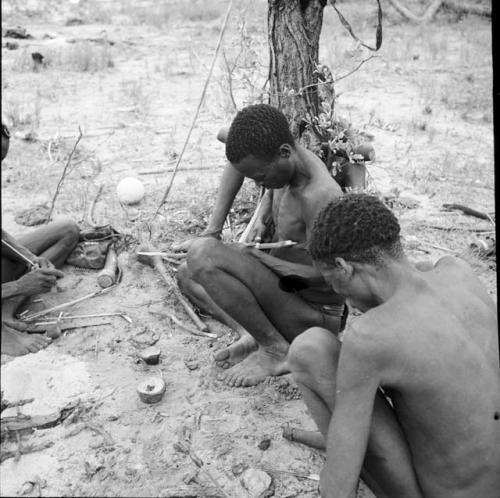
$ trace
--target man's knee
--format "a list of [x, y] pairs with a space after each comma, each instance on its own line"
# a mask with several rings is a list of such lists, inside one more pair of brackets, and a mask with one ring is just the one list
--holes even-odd
[[330, 360], [336, 361], [339, 353], [341, 344], [334, 334], [326, 329], [319, 327], [313, 327], [298, 335], [294, 340], [290, 347], [287, 360], [294, 377], [302, 373], [312, 371], [315, 365], [319, 363], [319, 358], [327, 358]]
[[71, 219], [66, 217], [59, 220], [54, 221], [52, 225], [54, 230], [56, 230], [60, 235], [61, 240], [63, 240], [66, 246], [72, 246], [76, 245], [79, 239], [80, 231], [78, 224]]
[[211, 237], [206, 237], [195, 240], [190, 247], [187, 256], [187, 277], [197, 281], [205, 275], [216, 268], [215, 260], [223, 245], [220, 241]]

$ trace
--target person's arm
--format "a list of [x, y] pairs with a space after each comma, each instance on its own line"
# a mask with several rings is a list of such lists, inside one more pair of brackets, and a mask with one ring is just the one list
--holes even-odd
[[9, 282], [3, 283], [1, 285], [1, 298], [3, 299], [7, 299], [9, 298], [18, 296], [23, 295], [22, 289], [20, 287], [17, 281], [13, 281]]
[[[225, 220], [230, 210], [235, 198], [243, 183], [244, 177], [228, 162], [222, 175], [215, 203], [214, 209], [208, 223], [207, 227], [201, 232], [200, 237], [211, 237], [220, 238]], [[191, 238], [178, 243], [173, 244], [171, 248], [175, 251], [188, 251], [192, 243], [195, 239]]]
[[[209, 220], [207, 228], [203, 231], [202, 235], [209, 236], [216, 236], [220, 237], [224, 223], [230, 210], [235, 198], [241, 187], [245, 177], [232, 167], [231, 163], [227, 162], [226, 166], [223, 172], [215, 203], [214, 210]], [[229, 131], [229, 127], [222, 127], [217, 134], [217, 139], [224, 144], [226, 143]]]
[[[20, 253], [30, 260], [35, 261], [39, 258], [25, 247], [18, 242], [17, 242], [15, 238], [10, 235], [2, 229], [1, 232], [2, 241], [6, 241], [6, 242]], [[1, 251], [2, 255], [14, 261], [25, 262], [21, 257], [4, 244], [2, 243]]]
[[15, 281], [3, 283], [1, 287], [1, 298], [4, 299], [17, 296], [29, 296], [51, 291], [50, 290], [56, 283], [56, 279], [64, 277], [64, 273], [54, 268], [45, 267], [47, 268], [40, 268], [25, 274]]
[[375, 397], [380, 380], [377, 370], [377, 355], [370, 351], [369, 345], [373, 343], [373, 339], [363, 340], [356, 339], [357, 332], [352, 326], [346, 331], [344, 341], [342, 345], [337, 373], [337, 378], [335, 404], [327, 435], [327, 459], [326, 464], [321, 473], [320, 485], [322, 498], [346, 498], [354, 497], [367, 447], [370, 430]]
[[272, 212], [273, 190], [269, 189], [264, 192], [261, 200], [256, 208], [258, 211], [258, 217], [253, 227], [245, 241], [246, 242], [255, 241], [260, 242], [265, 233], [268, 224], [272, 218]]
[[291, 275], [301, 277], [308, 280], [311, 280], [317, 283], [316, 280], [324, 282], [323, 278], [320, 272], [311, 265], [297, 263], [285, 260], [271, 255], [257, 249], [248, 249], [251, 253], [251, 254], [274, 272], [281, 277], [289, 276]]
[[205, 235], [220, 234], [227, 216], [230, 210], [235, 198], [241, 187], [245, 177], [240, 173], [228, 162], [223, 172], [213, 211], [207, 227], [204, 231]]

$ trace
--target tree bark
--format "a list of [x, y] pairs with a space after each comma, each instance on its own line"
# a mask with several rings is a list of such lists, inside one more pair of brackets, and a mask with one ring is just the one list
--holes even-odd
[[327, 0], [269, 0], [268, 17], [268, 36], [270, 52], [269, 82], [270, 92], [270, 104], [280, 109], [287, 117], [294, 138], [299, 138], [302, 130], [302, 122], [308, 114], [317, 115], [319, 102], [317, 85], [318, 77], [315, 73], [319, 55], [319, 42], [323, 19], [323, 11]]

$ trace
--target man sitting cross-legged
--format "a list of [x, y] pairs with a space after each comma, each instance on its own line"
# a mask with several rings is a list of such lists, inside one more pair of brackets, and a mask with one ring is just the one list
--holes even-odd
[[360, 475], [378, 497], [496, 498], [500, 490], [500, 376], [496, 304], [465, 261], [445, 255], [429, 271], [419, 271], [408, 262], [400, 243], [400, 227], [393, 213], [375, 197], [352, 193], [331, 203], [321, 211], [314, 224], [309, 249], [315, 264], [331, 287], [364, 313], [345, 329], [342, 343], [326, 329], [315, 327], [298, 336], [291, 346], [288, 361], [310, 411], [326, 441], [327, 459], [321, 474], [321, 497], [355, 497], [355, 488]]
[[[212, 238], [202, 238], [192, 242], [187, 258], [187, 268], [179, 278], [181, 288], [200, 308], [218, 316], [225, 315], [241, 333], [240, 339], [228, 348], [218, 352], [215, 359], [221, 367], [232, 367], [222, 376], [227, 384], [233, 386], [252, 386], [262, 381], [268, 376], [280, 375], [288, 371], [285, 360], [290, 342], [304, 330], [312, 326], [322, 326], [334, 333], [340, 332], [345, 316], [344, 299], [325, 286], [320, 274], [314, 269], [304, 246], [316, 213], [330, 201], [340, 196], [342, 191], [319, 158], [294, 141], [284, 115], [272, 106], [260, 104], [247, 107], [238, 113], [231, 125], [226, 142], [226, 155], [232, 166], [240, 173], [272, 191], [272, 209], [276, 241], [291, 240], [299, 244], [273, 250], [270, 254], [235, 244], [229, 245]], [[294, 293], [285, 292], [279, 287], [280, 277], [290, 274], [316, 276], [319, 282], [317, 287]]]
[[[1, 346], [2, 353], [14, 356], [18, 356], [37, 351], [49, 344], [50, 339], [39, 334], [30, 334], [25, 332], [27, 328], [26, 324], [15, 319], [16, 310], [27, 297], [49, 291], [56, 284], [56, 279], [65, 275], [56, 268], [61, 267], [66, 259], [77, 244], [79, 236], [79, 226], [71, 220], [60, 220], [33, 231], [16, 240], [2, 229], [1, 262], [1, 272], [2, 276], [1, 297], [2, 303]], [[2, 122], [2, 162], [7, 153], [9, 145], [9, 134]], [[26, 259], [33, 262], [38, 268], [31, 272]]]

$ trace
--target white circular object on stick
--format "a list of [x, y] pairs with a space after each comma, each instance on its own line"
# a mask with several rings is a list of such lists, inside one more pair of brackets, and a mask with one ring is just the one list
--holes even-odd
[[119, 199], [121, 203], [126, 204], [135, 204], [139, 202], [143, 199], [145, 193], [145, 189], [143, 183], [138, 179], [134, 177], [126, 177], [118, 183], [116, 191]]

